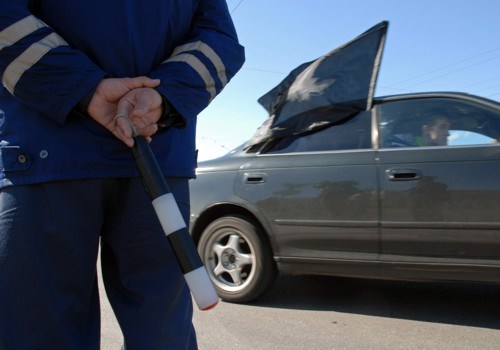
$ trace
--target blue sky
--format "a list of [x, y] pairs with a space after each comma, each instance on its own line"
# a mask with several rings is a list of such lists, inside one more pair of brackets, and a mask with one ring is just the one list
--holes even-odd
[[348, 1], [332, 0], [227, 0], [240, 40], [246, 51], [246, 61], [242, 69], [233, 79], [222, 93], [199, 115], [197, 143], [199, 150], [199, 160], [210, 159], [221, 155], [249, 139], [267, 117], [267, 112], [258, 104], [257, 99], [278, 84], [293, 69], [302, 63], [313, 60], [340, 46], [383, 20], [389, 21], [389, 29], [376, 89], [375, 96], [422, 91], [461, 91], [500, 101], [500, 0], [418, 0], [352, 0]]

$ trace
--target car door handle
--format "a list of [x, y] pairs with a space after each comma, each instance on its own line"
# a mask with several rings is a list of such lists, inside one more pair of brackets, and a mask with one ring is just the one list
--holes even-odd
[[421, 172], [417, 169], [387, 169], [386, 172], [386, 178], [390, 181], [410, 181], [417, 180], [421, 178]]
[[267, 177], [265, 173], [245, 173], [243, 178], [245, 183], [252, 184], [256, 184], [263, 183], [266, 181]]

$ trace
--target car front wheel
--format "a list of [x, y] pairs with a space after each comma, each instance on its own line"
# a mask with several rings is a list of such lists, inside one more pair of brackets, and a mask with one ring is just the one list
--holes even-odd
[[198, 246], [199, 253], [216, 288], [218, 294], [221, 299], [231, 302], [246, 302], [256, 299], [270, 288], [276, 277], [277, 271], [269, 245], [265, 239], [262, 230], [253, 221], [241, 216], [227, 216], [218, 219], [211, 223], [202, 233]]

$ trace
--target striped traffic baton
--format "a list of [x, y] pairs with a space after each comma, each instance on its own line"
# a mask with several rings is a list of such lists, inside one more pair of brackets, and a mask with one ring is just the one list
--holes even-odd
[[197, 251], [193, 241], [175, 200], [153, 153], [146, 139], [140, 136], [134, 136], [134, 145], [131, 149], [142, 177], [151, 196], [153, 205], [162, 227], [173, 249], [175, 255], [183, 273], [188, 286], [197, 305], [200, 310], [209, 310], [215, 307], [219, 300], [214, 287]]

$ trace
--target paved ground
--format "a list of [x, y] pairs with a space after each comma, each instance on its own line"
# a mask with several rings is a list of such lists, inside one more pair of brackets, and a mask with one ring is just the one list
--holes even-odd
[[[280, 276], [272, 290], [258, 301], [251, 304], [241, 305], [222, 302], [213, 310], [205, 312], [194, 310], [194, 321], [200, 350], [218, 350], [222, 349], [243, 350], [300, 350], [304, 349], [329, 350], [500, 350], [500, 285], [463, 284], [459, 283], [419, 283], [338, 278], [315, 276]], [[103, 304], [102, 350], [120, 350], [122, 337], [108, 303], [104, 299]]]

